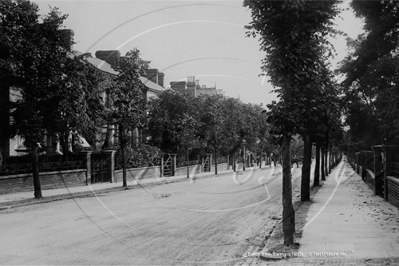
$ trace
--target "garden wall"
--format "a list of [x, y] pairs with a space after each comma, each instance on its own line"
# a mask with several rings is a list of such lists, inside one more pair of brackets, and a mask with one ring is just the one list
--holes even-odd
[[[126, 173], [127, 179], [127, 181], [140, 180], [148, 178], [153, 178], [160, 177], [160, 166], [150, 166], [152, 167], [135, 168], [127, 169]], [[114, 182], [122, 182], [123, 178], [123, 170], [116, 170], [115, 173], [115, 178]]]
[[[193, 165], [189, 166], [189, 172], [190, 176], [195, 174], [203, 172], [202, 171], [202, 165], [200, 164], [198, 165]], [[185, 165], [184, 167], [180, 167], [176, 168], [176, 172], [175, 175], [178, 176], [182, 176], [187, 175], [187, 168]]]
[[[80, 186], [86, 185], [86, 175], [87, 171], [84, 169], [78, 169], [76, 170], [70, 170], [66, 171], [52, 172], [40, 173], [40, 180], [42, 189], [49, 189]], [[33, 191], [33, 178], [32, 174], [18, 174], [20, 175], [0, 176], [0, 194], [6, 194], [11, 193]]]
[[[39, 174], [42, 189], [51, 189], [69, 187], [83, 186], [87, 183], [92, 184], [94, 172], [90, 164], [86, 164], [89, 171], [85, 169], [80, 169], [59, 171], [47, 172], [42, 172]], [[33, 184], [33, 178], [31, 173], [19, 174], [14, 175], [0, 176], [0, 194], [34, 191]], [[153, 166], [149, 167], [127, 169], [127, 180], [129, 181], [160, 177], [160, 166]], [[122, 182], [123, 178], [122, 170], [116, 170], [110, 179], [106, 179], [113, 182]], [[198, 173], [202, 173], [202, 164], [190, 166], [190, 174], [191, 176]], [[217, 165], [218, 173], [229, 169], [232, 170], [232, 165], [228, 167], [227, 163], [222, 163]], [[176, 169], [176, 176], [184, 176], [188, 173], [186, 167], [181, 167]], [[236, 165], [236, 170], [238, 171], [242, 170], [243, 164], [238, 162]], [[213, 166], [212, 164], [211, 173], [215, 172], [214, 164]], [[107, 168], [113, 169], [113, 165], [106, 165]], [[90, 162], [90, 153], [87, 158], [86, 162]]]
[[390, 203], [398, 208], [399, 208], [399, 179], [391, 176], [389, 176], [387, 177], [388, 185], [388, 202], [390, 202]]

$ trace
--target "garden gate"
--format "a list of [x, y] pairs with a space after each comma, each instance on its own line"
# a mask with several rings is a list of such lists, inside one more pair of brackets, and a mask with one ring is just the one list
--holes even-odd
[[105, 156], [105, 154], [101, 153], [93, 153], [91, 156], [91, 183], [95, 183], [112, 182], [111, 163], [112, 157], [110, 156]]

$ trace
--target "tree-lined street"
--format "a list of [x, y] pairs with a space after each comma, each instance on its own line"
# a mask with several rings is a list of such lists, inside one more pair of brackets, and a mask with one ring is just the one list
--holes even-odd
[[[0, 244], [2, 264], [88, 264], [173, 265], [191, 265], [208, 262], [214, 264], [221, 262], [225, 264], [234, 264], [246, 251], [248, 247], [257, 243], [256, 239], [265, 230], [269, 231], [277, 221], [276, 217], [281, 217], [281, 165], [277, 167], [251, 170], [232, 175], [214, 176], [209, 178], [127, 190], [123, 191], [100, 194], [96, 197], [77, 198], [19, 208], [1, 213], [0, 232], [2, 239]], [[300, 187], [300, 168], [293, 167], [294, 191]]]
[[[165, 1], [117, 2], [108, 11], [107, 3], [76, 6], [72, 25], [68, 20], [68, 15], [56, 6], [41, 12], [39, 4], [24, 0], [0, 0], [0, 211], [0, 264], [15, 265], [197, 265], [202, 264], [239, 266], [261, 264], [250, 253], [258, 253], [261, 260], [282, 260], [299, 251], [307, 252], [309, 260], [319, 250], [351, 255], [367, 262], [368, 257], [390, 259], [397, 254], [399, 240], [397, 210], [393, 211], [391, 205], [399, 208], [399, 152], [398, 85], [399, 3], [394, 1], [330, 0], [319, 1], [289, 0], [276, 1], [243, 0], [240, 5], [197, 2], [183, 4]], [[265, 91], [274, 93], [273, 100], [261, 93], [251, 103], [243, 100], [259, 85], [243, 74], [257, 72], [240, 64], [258, 61], [257, 77], [268, 84]], [[349, 11], [362, 20], [363, 32], [353, 37], [335, 24], [338, 18]], [[348, 50], [344, 52], [332, 40], [345, 37]], [[75, 50], [73, 45], [81, 42], [80, 38], [85, 38], [92, 43]], [[333, 61], [339, 49], [344, 59], [335, 67]], [[240, 35], [231, 35], [225, 26], [237, 28]], [[217, 83], [218, 78], [235, 79], [230, 83]], [[143, 43], [141, 39], [149, 33], [157, 35]], [[103, 16], [108, 18], [106, 26], [96, 19]], [[75, 4], [62, 4], [69, 12]], [[230, 93], [237, 84], [240, 93]], [[362, 240], [367, 232], [375, 236]], [[202, 84], [212, 78], [212, 86]], [[256, 46], [246, 41], [255, 38]], [[367, 246], [357, 243], [366, 240]]]

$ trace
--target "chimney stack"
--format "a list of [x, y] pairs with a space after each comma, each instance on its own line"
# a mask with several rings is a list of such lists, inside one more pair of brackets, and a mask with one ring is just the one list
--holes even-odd
[[121, 55], [120, 51], [116, 50], [109, 50], [105, 51], [98, 51], [94, 54], [97, 58], [107, 62], [108, 63], [112, 66], [114, 66], [118, 63], [117, 62], [118, 59]]
[[160, 72], [158, 75], [158, 85], [161, 85], [159, 86], [164, 87], [164, 78], [165, 74]]
[[157, 84], [158, 84], [158, 73], [159, 75], [158, 69], [148, 69], [147, 72], [146, 76], [147, 78], [148, 79]]
[[186, 89], [186, 81], [174, 81], [170, 82], [170, 84], [171, 88], [180, 92], [184, 93]]
[[69, 29], [61, 29], [60, 32], [64, 48], [68, 51], [71, 52], [73, 49], [73, 38], [74, 34], [73, 30]]

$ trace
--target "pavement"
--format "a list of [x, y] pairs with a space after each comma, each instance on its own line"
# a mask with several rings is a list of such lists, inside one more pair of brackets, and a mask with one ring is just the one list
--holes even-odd
[[[188, 181], [187, 175], [180, 175], [182, 176], [160, 177], [148, 178], [130, 181], [127, 182], [127, 187], [122, 187], [122, 182], [110, 183], [97, 183], [84, 186], [68, 187], [53, 189], [43, 189], [42, 192], [43, 199], [34, 199], [34, 191], [5, 194], [0, 194], [0, 211], [6, 209], [29, 205], [43, 203], [57, 200], [70, 199], [68, 198], [94, 196], [100, 193], [106, 193], [114, 191], [137, 188], [145, 186], [165, 184], [175, 182]], [[203, 173], [190, 174], [190, 179], [197, 179], [210, 177], [215, 175], [214, 172], [205, 172]], [[231, 170], [226, 170], [222, 171], [218, 170], [218, 175], [228, 174], [234, 172]]]
[[[321, 188], [314, 195], [311, 199], [312, 203], [307, 216], [301, 239], [295, 240], [301, 244], [297, 254], [283, 254], [291, 257], [285, 259], [273, 261], [269, 260], [255, 260], [249, 265], [399, 265], [399, 210], [379, 196], [375, 195], [369, 187], [351, 167], [344, 157], [338, 166], [334, 169], [323, 183]], [[261, 252], [267, 253], [267, 249]]]

